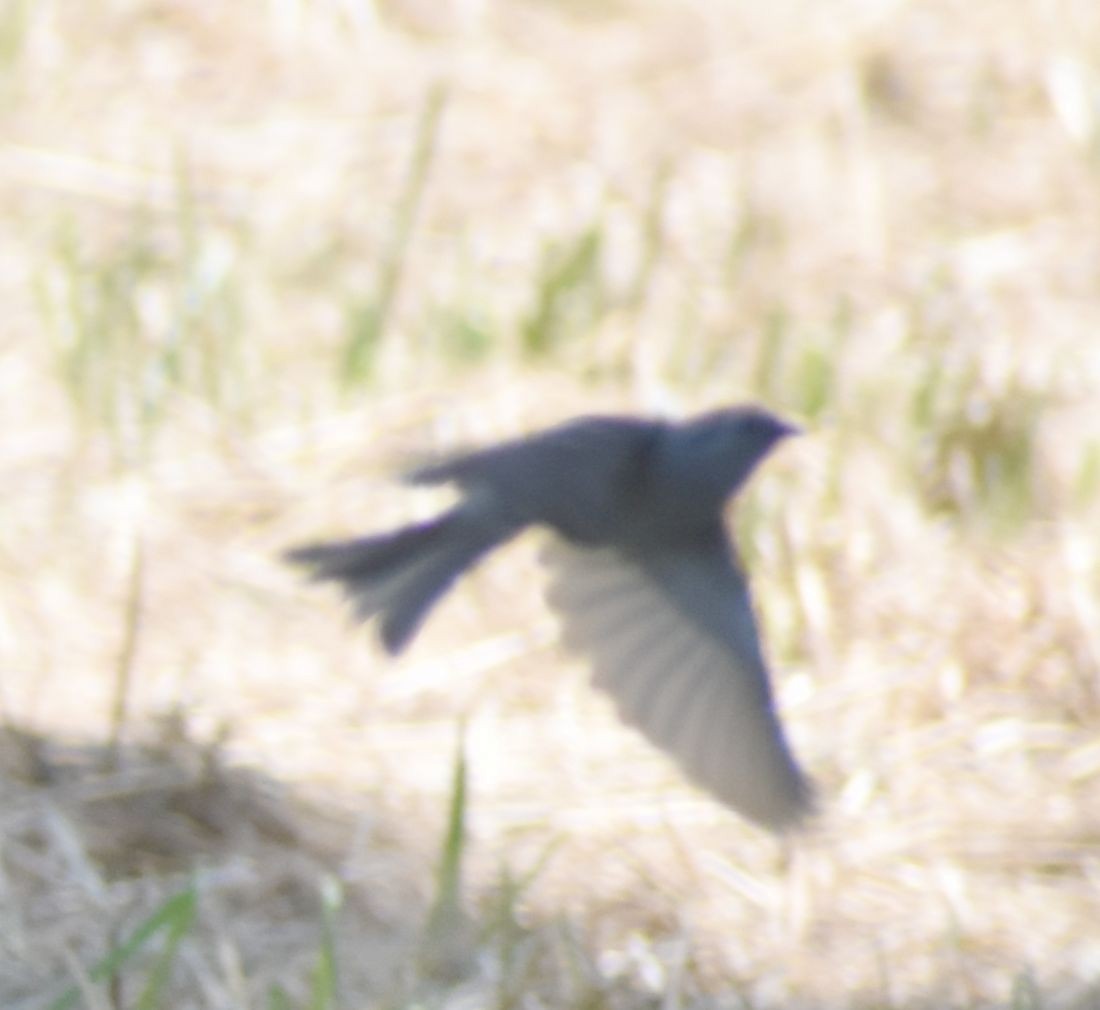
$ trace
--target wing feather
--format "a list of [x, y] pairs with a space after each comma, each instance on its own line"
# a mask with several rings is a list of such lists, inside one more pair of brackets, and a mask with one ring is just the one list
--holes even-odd
[[611, 548], [594, 549], [575, 546], [561, 538], [552, 538], [542, 556], [550, 574], [549, 600], [561, 619], [565, 644], [591, 660], [594, 684], [610, 693], [622, 718], [675, 758], [690, 778], [734, 809], [776, 831], [797, 824], [812, 807], [812, 789], [792, 757], [775, 710], [747, 587], [719, 530], [719, 539], [709, 538], [679, 549], [645, 554], [635, 558]]

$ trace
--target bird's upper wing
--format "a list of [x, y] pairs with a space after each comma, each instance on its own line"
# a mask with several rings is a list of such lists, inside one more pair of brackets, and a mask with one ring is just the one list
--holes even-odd
[[543, 554], [551, 573], [549, 600], [562, 619], [565, 644], [592, 659], [595, 684], [611, 693], [622, 718], [678, 760], [689, 776], [732, 808], [774, 831], [791, 827], [807, 815], [813, 805], [812, 789], [791, 755], [775, 711], [747, 586], [730, 555], [723, 530], [716, 528], [715, 535], [678, 550], [658, 548], [636, 558], [612, 548], [584, 549], [554, 537]]
[[608, 460], [635, 452], [639, 443], [651, 438], [660, 425], [652, 421], [624, 416], [590, 416], [575, 419], [529, 435], [477, 449], [455, 451], [415, 467], [407, 475], [409, 482], [429, 484], [454, 481], [462, 485], [482, 483], [490, 485], [520, 484], [542, 478], [547, 468], [607, 465]]
[[632, 504], [646, 455], [662, 426], [656, 422], [627, 417], [585, 417], [535, 434], [475, 451], [456, 454], [412, 470], [408, 475], [410, 482], [430, 484], [453, 481], [466, 490], [487, 492], [503, 514], [525, 523], [546, 523], [573, 540], [590, 543], [605, 541], [612, 537]]

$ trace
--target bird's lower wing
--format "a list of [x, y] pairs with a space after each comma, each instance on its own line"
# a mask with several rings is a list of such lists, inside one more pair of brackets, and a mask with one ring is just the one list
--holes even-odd
[[592, 661], [594, 684], [610, 693], [622, 718], [675, 758], [693, 780], [738, 812], [775, 831], [790, 827], [806, 816], [812, 805], [812, 789], [792, 758], [773, 706], [747, 590], [740, 575], [722, 553], [680, 554], [675, 552], [635, 562], [614, 549], [583, 549], [554, 537], [542, 555], [551, 574], [549, 600], [561, 618], [565, 644]]

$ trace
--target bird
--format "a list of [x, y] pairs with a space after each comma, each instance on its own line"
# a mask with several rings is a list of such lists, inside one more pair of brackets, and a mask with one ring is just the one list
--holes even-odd
[[484, 448], [445, 455], [412, 469], [404, 478], [413, 485], [453, 484], [461, 494], [457, 503], [432, 519], [354, 539], [311, 544], [288, 551], [288, 560], [307, 569], [313, 580], [339, 584], [360, 621], [376, 620], [379, 643], [391, 657], [405, 652], [433, 607], [465, 572], [530, 526], [550, 530], [541, 557], [548, 571], [547, 600], [558, 618], [565, 647], [589, 660], [594, 685], [609, 694], [621, 719], [674, 759], [689, 780], [747, 819], [780, 835], [803, 825], [816, 808], [816, 789], [794, 756], [778, 714], [746, 576], [726, 523], [726, 507], [773, 448], [801, 429], [758, 405], [719, 408], [683, 420], [607, 415], [585, 416]]

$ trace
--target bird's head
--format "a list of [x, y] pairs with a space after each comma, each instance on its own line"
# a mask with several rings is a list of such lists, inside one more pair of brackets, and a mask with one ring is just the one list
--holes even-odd
[[756, 406], [742, 406], [717, 410], [669, 427], [658, 450], [655, 475], [657, 485], [680, 501], [691, 504], [692, 509], [711, 514], [721, 509], [725, 501], [739, 489], [755, 468], [779, 441], [799, 431], [797, 427]]

